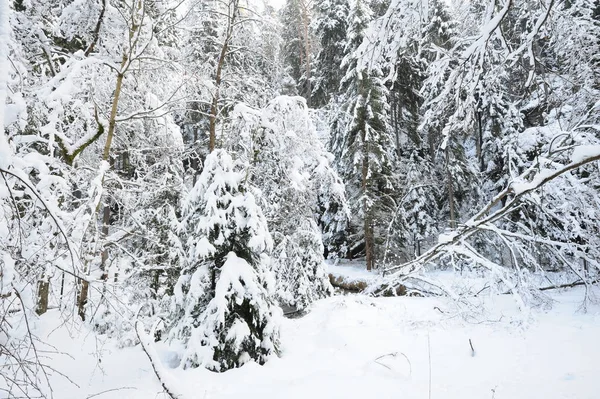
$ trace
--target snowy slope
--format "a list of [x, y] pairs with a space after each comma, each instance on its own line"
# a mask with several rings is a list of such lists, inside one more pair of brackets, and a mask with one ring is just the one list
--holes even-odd
[[[273, 358], [263, 367], [252, 364], [220, 374], [199, 370], [169, 369], [171, 380], [177, 381], [177, 389], [188, 398], [366, 398], [416, 398], [465, 399], [494, 398], [595, 399], [599, 397], [598, 366], [593, 362], [600, 357], [600, 305], [591, 305], [586, 313], [578, 312], [583, 290], [573, 290], [554, 294], [555, 303], [551, 311], [533, 310], [527, 318], [517, 310], [510, 296], [487, 298], [475, 307], [478, 316], [461, 317], [446, 299], [404, 297], [375, 299], [362, 296], [338, 296], [317, 302], [306, 317], [285, 321], [283, 328], [284, 351], [280, 358]], [[91, 334], [80, 334], [72, 340], [64, 327], [51, 333], [56, 326], [56, 313], [51, 312], [43, 319], [44, 331], [41, 336], [69, 355], [55, 355], [52, 363], [56, 369], [69, 376], [79, 388], [57, 375], [53, 375], [54, 397], [65, 399], [79, 399], [111, 389], [128, 388], [109, 392], [94, 397], [142, 399], [165, 397], [147, 359], [139, 347], [120, 349], [104, 345]], [[164, 347], [157, 347], [167, 368], [170, 358]]]

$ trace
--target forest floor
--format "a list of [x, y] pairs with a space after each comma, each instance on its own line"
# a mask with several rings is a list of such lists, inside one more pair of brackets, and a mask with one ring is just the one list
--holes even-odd
[[[596, 399], [600, 397], [599, 369], [600, 349], [600, 301], [592, 302], [582, 311], [583, 287], [561, 291], [548, 291], [553, 305], [520, 311], [511, 295], [479, 297], [470, 309], [456, 307], [450, 299], [413, 297], [373, 298], [360, 295], [336, 296], [316, 302], [305, 317], [284, 320], [282, 335], [282, 354], [262, 366], [251, 363], [240, 368], [219, 374], [200, 369], [191, 370], [169, 369], [169, 351], [161, 345], [156, 348], [183, 399], [224, 398], [266, 399], [345, 398], [529, 399]], [[66, 399], [141, 399], [166, 398], [148, 360], [139, 346], [121, 349], [91, 333], [69, 334], [67, 327], [57, 328], [60, 323], [57, 311], [50, 311], [38, 324], [40, 338], [47, 341], [63, 354], [53, 356], [52, 366], [69, 377], [72, 382], [55, 374], [52, 378], [55, 398]]]

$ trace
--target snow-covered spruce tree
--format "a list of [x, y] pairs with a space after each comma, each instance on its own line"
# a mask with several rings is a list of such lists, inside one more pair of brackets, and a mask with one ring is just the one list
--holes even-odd
[[404, 148], [398, 171], [400, 188], [397, 195], [394, 199], [396, 208], [389, 221], [384, 252], [384, 263], [399, 261], [405, 261], [421, 254], [422, 250], [427, 246], [427, 240], [431, 241], [438, 234], [439, 214], [438, 201], [440, 197], [440, 185], [436, 175], [434, 165], [429, 161], [425, 150], [413, 147]]
[[185, 29], [182, 40], [190, 45], [182, 48], [183, 67], [189, 75], [184, 87], [185, 93], [189, 99], [181, 116], [182, 135], [185, 145], [184, 164], [187, 170], [192, 176], [192, 185], [194, 185], [201, 170], [202, 161], [209, 152], [208, 146], [209, 134], [209, 115], [212, 97], [210, 91], [205, 88], [205, 82], [213, 77], [220, 52], [220, 44], [222, 40], [222, 33], [218, 28], [219, 23], [224, 22], [216, 14], [217, 2], [194, 2], [188, 7], [189, 17], [184, 20]]
[[202, 366], [215, 371], [222, 371], [240, 366], [251, 360], [263, 364], [270, 355], [278, 351], [280, 310], [274, 302], [274, 280], [271, 273], [269, 252], [272, 248], [272, 241], [265, 218], [248, 186], [246, 173], [242, 165], [233, 161], [230, 155], [224, 150], [215, 150], [206, 159], [204, 168], [196, 184], [184, 202], [181, 227], [187, 254], [186, 262], [175, 288], [175, 298], [176, 316], [170, 327], [169, 339], [183, 344], [185, 348], [182, 354], [181, 367], [185, 368]]
[[[332, 259], [337, 259], [345, 256], [348, 252], [348, 244], [347, 231], [350, 218], [350, 211], [349, 204], [347, 199], [345, 186], [343, 182], [336, 171], [333, 166], [333, 157], [330, 152], [326, 152], [327, 156], [320, 158], [319, 166], [314, 170], [315, 174], [315, 181], [319, 182], [318, 195], [318, 223], [322, 232], [322, 237], [325, 258]], [[323, 152], [327, 151], [323, 148]]]
[[250, 174], [252, 183], [260, 189], [263, 206], [274, 241], [273, 261], [277, 284], [277, 296], [281, 304], [302, 309], [314, 301], [330, 294], [331, 290], [324, 263], [324, 244], [333, 256], [343, 244], [343, 234], [347, 217], [344, 189], [336, 173], [330, 165], [331, 155], [325, 151], [317, 136], [308, 113], [306, 102], [303, 98], [281, 96], [272, 100], [266, 108], [257, 111], [239, 103], [234, 112], [235, 122], [228, 146], [251, 165]]
[[400, 48], [393, 70], [396, 77], [389, 82], [390, 114], [390, 126], [394, 134], [397, 153], [397, 173], [399, 181], [399, 189], [395, 199], [395, 211], [389, 226], [386, 241], [386, 262], [394, 259], [406, 259], [419, 254], [425, 239], [430, 238], [437, 232], [437, 222], [440, 194], [438, 188], [441, 184], [434, 160], [437, 150], [434, 141], [427, 140], [431, 137], [419, 129], [421, 114], [422, 99], [419, 93], [425, 75], [427, 63], [423, 57], [422, 40], [407, 40], [406, 45]]
[[315, 58], [312, 77], [311, 105], [318, 107], [326, 105], [331, 97], [338, 94], [341, 78], [340, 69], [343, 57], [347, 31], [349, 7], [348, 0], [326, 0], [316, 2], [316, 13], [314, 23], [315, 35], [319, 42], [319, 52]]
[[[426, 143], [431, 161], [436, 170], [432, 176], [439, 184], [447, 187], [446, 193], [440, 197], [442, 207], [446, 209], [447, 215], [444, 219], [454, 221], [461, 210], [459, 206], [466, 208], [474, 202], [466, 194], [473, 185], [474, 170], [467, 160], [462, 139], [446, 142], [442, 149], [442, 130], [453, 110], [450, 104], [442, 102], [430, 102], [429, 91], [438, 92], [444, 89], [444, 73], [436, 74], [441, 66], [431, 61], [437, 60], [453, 46], [454, 25], [443, 5], [433, 1], [425, 5], [417, 0], [392, 0], [383, 16], [370, 23], [365, 40], [360, 45], [357, 52], [364, 55], [358, 59], [369, 71], [386, 71], [387, 81], [394, 84], [390, 89], [389, 96], [392, 100], [391, 122], [398, 139], [396, 146], [402, 158], [411, 154], [415, 150], [421, 152]], [[435, 108], [435, 117], [429, 118], [428, 109]], [[438, 76], [439, 80], [431, 82], [431, 74]], [[436, 208], [434, 201], [430, 201], [429, 207]], [[423, 63], [431, 66], [425, 71]], [[417, 96], [416, 90], [421, 91]]]
[[347, 188], [351, 205], [355, 214], [354, 227], [357, 232], [353, 244], [354, 248], [364, 247], [368, 271], [375, 267], [376, 247], [376, 237], [380, 237], [384, 234], [386, 213], [394, 209], [389, 196], [395, 189], [393, 168], [396, 164], [396, 154], [395, 141], [388, 124], [387, 103], [386, 98], [387, 92], [382, 79], [382, 71], [375, 68], [369, 69], [362, 63], [362, 53], [359, 48], [371, 17], [371, 11], [364, 0], [356, 0], [351, 3], [350, 21], [343, 65], [347, 72], [341, 82], [343, 90], [342, 99], [344, 112], [332, 123], [331, 148], [335, 155], [338, 170]]
[[282, 55], [288, 67], [288, 74], [293, 80], [296, 87], [296, 92], [288, 94], [298, 94], [304, 96], [310, 103], [311, 93], [311, 85], [312, 81], [311, 77], [315, 47], [313, 42], [315, 41], [311, 26], [313, 17], [313, 0], [287, 0], [281, 11], [281, 19], [283, 26], [282, 36], [283, 42]]
[[418, 148], [424, 145], [424, 141], [418, 130], [419, 120], [419, 111], [421, 103], [419, 92], [422, 82], [425, 67], [419, 58], [417, 52], [417, 43], [415, 42], [412, 46], [408, 47], [399, 58], [395, 67], [396, 79], [393, 81], [389, 90], [390, 106], [390, 124], [395, 134], [396, 140], [396, 147], [398, 151], [398, 157], [402, 157], [403, 148], [414, 146]]
[[[419, 46], [419, 53], [422, 60], [430, 67], [423, 70], [423, 78], [425, 78], [434, 71], [432, 63], [442, 57], [444, 53], [451, 49], [457, 40], [456, 23], [451, 16], [444, 1], [440, 0], [433, 0], [429, 2], [429, 12], [426, 24], [422, 31]], [[419, 132], [427, 142], [429, 148], [430, 160], [434, 162], [441, 142], [443, 122], [438, 120], [438, 125], [434, 126], [430, 123], [426, 129], [420, 128]], [[419, 111], [421, 113], [425, 112], [428, 108], [421, 105]], [[418, 89], [421, 91], [423, 86], [423, 81]], [[426, 90], [420, 94], [427, 94]]]

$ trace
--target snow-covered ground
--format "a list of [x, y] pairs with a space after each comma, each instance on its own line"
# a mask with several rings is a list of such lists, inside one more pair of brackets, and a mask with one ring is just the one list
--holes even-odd
[[[496, 296], [479, 299], [474, 311], [459, 313], [448, 299], [411, 297], [371, 298], [359, 295], [337, 296], [317, 302], [304, 318], [285, 320], [283, 328], [283, 352], [280, 358], [273, 358], [264, 366], [252, 364], [220, 374], [199, 369], [191, 370], [169, 369], [170, 377], [185, 398], [372, 398], [506, 399], [525, 398], [564, 399], [597, 399], [600, 395], [598, 360], [600, 356], [600, 305], [590, 304], [587, 314], [580, 311], [583, 289], [552, 293], [555, 302], [552, 309], [534, 309], [528, 314], [518, 311], [511, 296]], [[55, 355], [51, 365], [72, 379], [72, 383], [57, 375], [53, 375], [54, 398], [80, 399], [104, 392], [93, 398], [113, 398], [148, 399], [165, 397], [148, 361], [140, 347], [118, 349], [91, 334], [68, 335], [66, 327], [55, 329], [59, 323], [57, 311], [50, 311], [40, 322], [40, 338], [47, 340], [65, 355]], [[157, 347], [158, 352], [168, 368], [169, 354], [164, 347]]]

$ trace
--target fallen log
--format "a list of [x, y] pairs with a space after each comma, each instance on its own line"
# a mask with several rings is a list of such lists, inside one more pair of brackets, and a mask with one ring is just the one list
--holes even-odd
[[[360, 293], [366, 290], [369, 285], [369, 281], [362, 280], [355, 277], [351, 278], [341, 275], [336, 275], [330, 272], [329, 276], [330, 282], [333, 287], [352, 293]], [[407, 295], [407, 288], [403, 285], [399, 285], [394, 288], [388, 287], [377, 295], [379, 296], [403, 296]]]

